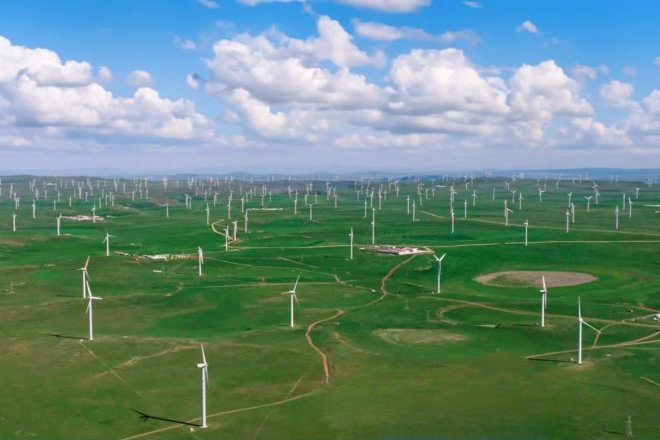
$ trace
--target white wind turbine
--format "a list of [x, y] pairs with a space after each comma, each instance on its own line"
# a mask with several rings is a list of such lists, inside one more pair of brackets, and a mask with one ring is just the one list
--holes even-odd
[[202, 378], [202, 416], [201, 420], [202, 424], [201, 428], [207, 428], [207, 420], [206, 397], [206, 391], [208, 384], [208, 364], [205, 355], [203, 345], [200, 344], [202, 353], [202, 363], [198, 363], [197, 366], [201, 370]]
[[376, 226], [375, 215], [375, 209], [372, 209], [372, 223], [371, 221], [372, 229], [372, 245], [376, 244], [375, 243], [375, 230]]
[[476, 198], [478, 197], [476, 193], [476, 189], [474, 189], [472, 195], [472, 206], [475, 207], [476, 205]]
[[581, 313], [580, 297], [578, 297], [578, 321], [579, 325], [578, 338], [578, 364], [582, 364], [582, 335], [583, 331], [582, 328], [582, 324], [586, 325], [595, 331], [600, 334], [600, 331], [583, 320]]
[[437, 288], [436, 293], [440, 294], [441, 292], [441, 267], [442, 261], [446, 255], [447, 254], [443, 254], [441, 257], [437, 257], [434, 253], [433, 255], [435, 259], [438, 263], [437, 282]]
[[89, 277], [87, 270], [88, 265], [90, 260], [90, 256], [88, 256], [84, 266], [78, 270], [82, 271], [82, 297], [84, 298], [87, 296], [86, 293], [87, 284]]
[[629, 214], [629, 218], [632, 218], [632, 205], [633, 203], [629, 197], [628, 200]]
[[566, 233], [569, 233], [570, 214], [570, 212], [568, 209], [566, 212]]
[[454, 234], [455, 230], [455, 212], [453, 208], [452, 207], [450, 212], [451, 222], [451, 233]]
[[106, 245], [106, 256], [109, 256], [110, 254], [110, 237], [112, 237], [112, 235], [110, 235], [106, 230], [106, 235], [102, 243], [105, 243]]
[[16, 219], [17, 215], [18, 214], [14, 213], [12, 215], [12, 231], [15, 232], [16, 232]]
[[352, 227], [349, 235], [350, 239], [350, 258], [352, 261], [353, 257], [353, 248], [354, 236], [353, 229]]
[[519, 210], [522, 210], [522, 202], [524, 199], [522, 191], [521, 191], [517, 194], [519, 194], [518, 198], [519, 204]]
[[542, 196], [544, 192], [545, 192], [547, 191], [543, 190], [539, 187], [538, 189], [539, 197], [539, 203], [542, 203]]
[[289, 294], [290, 296], [290, 326], [291, 328], [295, 327], [294, 316], [294, 302], [299, 305], [299, 302], [296, 294], [296, 290], [299, 280], [300, 276], [298, 276], [295, 283], [293, 288], [286, 292], [281, 293], [284, 294]]
[[589, 214], [590, 210], [590, 202], [593, 196], [593, 195], [589, 196], [584, 196], [584, 197], [587, 201], [587, 211]]
[[618, 230], [619, 228], [619, 209], [617, 205], [615, 208], [615, 229]]
[[202, 277], [202, 265], [204, 264], [204, 260], [203, 251], [201, 247], [198, 247], [198, 276]]
[[56, 219], [57, 236], [60, 236], [61, 223], [62, 215], [60, 212], [60, 214]]
[[541, 296], [541, 327], [545, 327], [545, 310], [547, 306], [547, 292], [548, 294], [546, 283], [544, 276], [543, 274], [542, 277], [542, 289], [540, 290]]
[[505, 226], [509, 227], [509, 212], [513, 212], [514, 211], [508, 208], [508, 202], [505, 198], [504, 203], [504, 212], [505, 222]]
[[102, 298], [93, 296], [92, 292], [87, 281], [86, 280], [86, 284], [88, 304], [86, 311], [88, 315], [89, 319], [89, 340], [92, 341], [93, 339], [93, 300], [102, 300]]
[[207, 202], [205, 210], [206, 216], [206, 225], [209, 225], [210, 223], [210, 210], [209, 205]]
[[525, 246], [528, 246], [528, 230], [529, 224], [527, 218], [524, 223], [525, 231], [525, 236], [524, 234], [525, 240]]

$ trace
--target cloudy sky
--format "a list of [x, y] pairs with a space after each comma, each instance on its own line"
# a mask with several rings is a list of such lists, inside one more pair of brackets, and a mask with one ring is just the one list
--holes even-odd
[[478, 170], [483, 168], [660, 167], [660, 1], [492, 0], [103, 0], [3, 0], [0, 4], [0, 170], [120, 169], [130, 171], [220, 171], [285, 172]]

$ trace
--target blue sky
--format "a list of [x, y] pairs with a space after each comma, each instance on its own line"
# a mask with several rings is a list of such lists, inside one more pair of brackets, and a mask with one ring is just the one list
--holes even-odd
[[0, 3], [0, 145], [3, 171], [32, 169], [107, 168], [148, 171], [243, 171], [266, 172], [345, 171], [430, 171], [492, 168], [597, 167], [660, 167], [660, 6], [659, 2], [486, 0], [355, 0], [288, 2], [188, 0], [62, 1], [6, 0]]

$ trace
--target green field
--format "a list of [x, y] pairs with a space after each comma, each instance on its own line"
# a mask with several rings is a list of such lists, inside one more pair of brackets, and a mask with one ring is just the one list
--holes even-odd
[[[643, 182], [599, 182], [599, 204], [592, 198], [588, 214], [586, 197], [594, 193], [592, 181], [549, 180], [540, 204], [537, 187], [545, 181], [476, 178], [467, 188], [463, 179], [337, 182], [314, 181], [198, 179], [143, 182], [134, 179], [38, 178], [2, 177], [0, 209], [0, 438], [56, 439], [302, 439], [617, 439], [625, 436], [628, 415], [636, 439], [660, 439], [660, 321], [653, 318], [660, 310], [660, 211], [660, 202], [660, 190]], [[598, 280], [577, 286], [549, 287], [546, 328], [540, 328], [540, 288], [515, 282], [508, 286], [483, 285], [474, 280], [478, 275], [512, 270], [585, 272]], [[446, 256], [442, 264], [442, 293], [436, 294], [437, 265], [431, 254], [392, 256], [359, 249], [371, 244], [371, 206], [364, 219], [365, 190], [357, 195], [355, 186], [374, 191], [377, 244], [423, 246]], [[101, 300], [94, 302], [94, 341], [88, 341], [87, 301], [82, 298], [81, 269], [89, 255], [90, 288]], [[209, 365], [208, 429], [201, 429], [200, 343], [204, 345]], [[584, 328], [584, 364], [577, 365], [577, 297], [581, 298], [583, 319], [603, 333]], [[237, 241], [224, 248], [229, 191], [233, 191], [231, 215], [238, 223]], [[299, 275], [296, 327], [289, 328], [289, 290]], [[56, 235], [56, 216], [92, 215], [94, 205], [99, 222], [62, 219], [61, 236]], [[575, 206], [575, 220], [565, 232], [569, 191]], [[455, 183], [455, 233], [451, 232], [449, 197]], [[204, 249], [203, 277], [197, 275], [197, 247]], [[162, 262], [143, 256], [167, 253], [183, 257]], [[632, 215], [621, 206], [623, 192], [633, 200]], [[349, 229], [355, 233], [354, 260], [349, 260]], [[417, 222], [407, 212], [407, 195], [415, 202]], [[249, 231], [245, 234], [241, 198], [249, 212]], [[105, 256], [105, 231], [111, 234], [111, 256]], [[511, 210], [507, 228], [503, 215], [505, 197]], [[524, 193], [522, 211], [517, 198], [505, 187]], [[313, 205], [313, 221], [304, 202], [305, 192]], [[524, 220], [529, 220], [528, 246], [524, 246]], [[209, 202], [211, 226], [206, 224], [205, 198]], [[32, 201], [37, 189], [36, 218], [32, 218]], [[615, 230], [615, 206], [620, 208], [619, 228]], [[19, 208], [10, 194], [10, 188], [20, 196]], [[143, 422], [134, 410], [153, 416]]]

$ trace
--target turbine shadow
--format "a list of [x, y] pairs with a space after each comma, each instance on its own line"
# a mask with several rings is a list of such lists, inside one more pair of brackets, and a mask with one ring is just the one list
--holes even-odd
[[54, 337], [58, 339], [67, 339], [84, 340], [88, 340], [88, 338], [86, 337], [82, 337], [53, 333], [40, 333], [45, 336], [50, 336]]
[[603, 432], [610, 434], [622, 436], [625, 436], [626, 434], [622, 432], [615, 431], [609, 430], [604, 430]]
[[528, 358], [528, 360], [535, 361], [551, 362], [558, 363], [566, 363], [573, 364], [576, 362], [565, 360], [555, 359], [535, 358]]
[[157, 420], [162, 421], [178, 424], [198, 427], [202, 425], [199, 424], [183, 421], [162, 417], [149, 415], [140, 411], [131, 408], [131, 410], [139, 415], [139, 419], [143, 422], [145, 422], [149, 419]]

